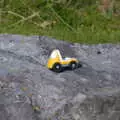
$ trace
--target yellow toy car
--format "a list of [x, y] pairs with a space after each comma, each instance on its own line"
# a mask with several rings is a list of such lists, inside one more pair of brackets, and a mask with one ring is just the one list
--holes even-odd
[[68, 67], [73, 70], [78, 67], [78, 65], [79, 61], [75, 58], [69, 58], [67, 57], [63, 59], [61, 55], [59, 50], [58, 49], [54, 49], [56, 50], [53, 50], [48, 60], [47, 67], [52, 70], [56, 72], [61, 72], [62, 71], [64, 67]]

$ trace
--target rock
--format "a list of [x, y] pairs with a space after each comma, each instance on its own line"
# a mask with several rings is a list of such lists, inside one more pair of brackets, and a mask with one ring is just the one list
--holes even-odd
[[78, 95], [74, 97], [73, 102], [75, 102], [76, 104], [76, 102], [80, 103], [84, 101], [86, 99], [86, 95], [79, 93]]
[[[1, 34], [0, 37], [0, 120], [64, 120], [119, 120], [120, 118], [120, 80], [120, 45], [107, 44], [103, 45], [102, 44], [96, 45], [84, 45], [76, 43], [72, 44], [64, 41], [60, 41], [50, 38], [43, 36], [27, 36], [17, 35]], [[73, 71], [67, 69], [61, 73], [55, 73], [47, 69], [46, 66], [47, 60], [51, 51], [56, 48], [60, 50], [63, 56], [71, 57], [75, 57], [79, 59], [82, 66]], [[100, 55], [96, 54], [98, 50], [102, 52]]]

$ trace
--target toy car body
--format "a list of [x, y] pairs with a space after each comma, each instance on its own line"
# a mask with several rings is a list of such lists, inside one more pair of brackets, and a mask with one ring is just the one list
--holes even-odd
[[48, 60], [47, 67], [52, 70], [56, 72], [61, 72], [62, 71], [64, 67], [68, 67], [73, 70], [73, 69], [77, 68], [78, 64], [78, 60], [75, 58], [69, 58], [67, 57], [63, 59], [61, 55], [59, 50], [58, 49], [54, 49], [56, 50], [53, 50]]

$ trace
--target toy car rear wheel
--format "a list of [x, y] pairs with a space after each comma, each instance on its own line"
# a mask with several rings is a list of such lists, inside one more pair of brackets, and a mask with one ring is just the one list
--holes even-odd
[[76, 69], [78, 65], [77, 64], [76, 62], [71, 62], [70, 65], [70, 69], [72, 70]]
[[54, 67], [52, 68], [54, 72], [61, 72], [62, 71], [62, 67], [60, 63], [56, 63], [52, 66]]

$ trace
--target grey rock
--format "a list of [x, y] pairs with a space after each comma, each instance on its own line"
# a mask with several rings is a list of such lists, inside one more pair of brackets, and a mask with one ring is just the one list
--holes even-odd
[[[50, 38], [43, 36], [27, 36], [17, 35], [1, 34], [0, 37], [0, 120], [64, 120], [119, 120], [120, 118], [120, 45], [107, 44], [91, 45], [84, 45], [76, 43], [69, 43], [64, 41], [60, 41]], [[52, 50], [56, 48], [60, 50], [63, 56], [71, 57], [75, 57], [81, 61], [82, 67], [75, 70], [74, 71], [66, 70], [60, 73], [55, 73], [47, 69], [46, 66], [47, 60]], [[102, 53], [97, 54], [98, 50]]]

